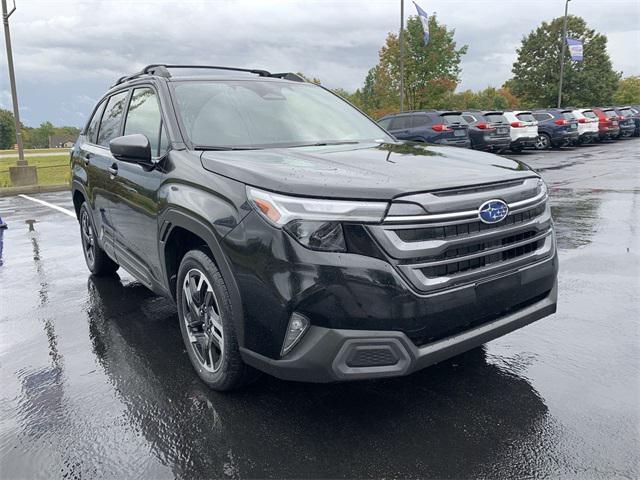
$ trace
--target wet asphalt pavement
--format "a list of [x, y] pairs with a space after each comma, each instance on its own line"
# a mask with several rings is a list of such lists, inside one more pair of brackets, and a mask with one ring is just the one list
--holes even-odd
[[[468, 478], [639, 478], [640, 467], [640, 138], [608, 144], [541, 153], [527, 152], [516, 156], [540, 171], [550, 186], [561, 260], [558, 313], [461, 356], [404, 378], [343, 384], [319, 385], [286, 382], [266, 377], [242, 391], [224, 395], [210, 391], [197, 379], [182, 345], [175, 308], [169, 301], [155, 296], [122, 270], [116, 278], [91, 278], [85, 266], [75, 218], [21, 197], [0, 198], [0, 214], [10, 228], [0, 232], [2, 246], [0, 276], [0, 478], [391, 477]], [[72, 210], [70, 194], [66, 192], [33, 196]]]

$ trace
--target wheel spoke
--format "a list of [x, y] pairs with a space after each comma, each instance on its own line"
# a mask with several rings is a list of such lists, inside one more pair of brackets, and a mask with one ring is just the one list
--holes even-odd
[[194, 317], [197, 313], [197, 308], [194, 303], [191, 290], [190, 285], [189, 283], [185, 283], [183, 286], [183, 295], [185, 298], [189, 311], [189, 313]]

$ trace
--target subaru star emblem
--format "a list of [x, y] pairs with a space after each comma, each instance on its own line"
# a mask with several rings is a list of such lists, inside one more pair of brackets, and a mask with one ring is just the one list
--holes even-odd
[[481, 221], [487, 224], [497, 223], [503, 220], [508, 214], [508, 205], [501, 200], [495, 199], [486, 202], [481, 205], [478, 212], [478, 215]]

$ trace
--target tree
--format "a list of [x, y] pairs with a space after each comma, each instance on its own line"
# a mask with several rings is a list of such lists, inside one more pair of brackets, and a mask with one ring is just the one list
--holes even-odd
[[[405, 44], [404, 63], [404, 93], [407, 109], [418, 109], [436, 106], [443, 97], [454, 91], [459, 81], [461, 56], [467, 52], [467, 45], [458, 48], [454, 38], [455, 30], [449, 29], [444, 25], [439, 24], [435, 15], [429, 18], [430, 42], [425, 46], [423, 38], [424, 33], [422, 25], [417, 16], [409, 18], [404, 33]], [[382, 114], [399, 110], [400, 74], [400, 50], [398, 36], [394, 33], [389, 33], [384, 46], [379, 50], [379, 64], [368, 72], [363, 91], [363, 101], [365, 110], [373, 116], [378, 117]]]
[[[513, 93], [524, 101], [524, 106], [533, 107], [556, 107], [557, 100], [560, 65], [560, 57], [563, 41], [562, 36], [563, 18], [559, 17], [549, 23], [544, 22], [527, 36], [523, 38], [521, 47], [517, 51], [518, 57], [512, 68], [514, 76], [509, 84]], [[576, 16], [568, 16], [567, 37], [582, 40], [584, 47], [584, 62], [575, 62], [571, 60], [567, 49], [565, 54], [562, 104], [580, 106], [599, 105], [611, 103], [621, 74], [614, 71], [606, 49], [607, 43], [606, 36], [588, 28], [584, 20]]]
[[16, 142], [14, 118], [13, 113], [9, 111], [4, 109], [0, 109], [0, 149], [11, 149]]
[[620, 80], [617, 91], [614, 95], [614, 103], [617, 105], [640, 105], [640, 76], [630, 76]]

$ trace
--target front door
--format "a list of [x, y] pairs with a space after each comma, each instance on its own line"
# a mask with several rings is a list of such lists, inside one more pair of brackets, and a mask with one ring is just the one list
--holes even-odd
[[[161, 268], [159, 258], [158, 235], [158, 190], [164, 178], [163, 162], [159, 160], [154, 169], [136, 163], [114, 160], [114, 169], [118, 172], [114, 177], [116, 195], [109, 211], [115, 231], [117, 254], [118, 261], [141, 281], [149, 285], [152, 280], [161, 279]], [[149, 86], [142, 86], [134, 89], [131, 96], [124, 122], [123, 135], [142, 134], [149, 138], [153, 158], [160, 160], [167, 151], [167, 139], [164, 129], [158, 100], [154, 89]]]
[[84, 142], [81, 147], [81, 161], [84, 166], [87, 176], [87, 192], [93, 213], [93, 217], [97, 233], [102, 247], [111, 257], [115, 258], [114, 243], [114, 234], [109, 212], [114, 196], [114, 186], [112, 176], [109, 170], [113, 162], [113, 158], [109, 150], [109, 141], [119, 134], [128, 92], [126, 89], [109, 97], [98, 109], [87, 130]]

